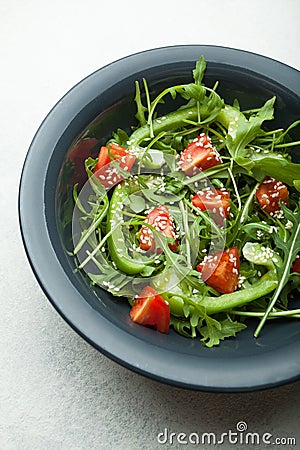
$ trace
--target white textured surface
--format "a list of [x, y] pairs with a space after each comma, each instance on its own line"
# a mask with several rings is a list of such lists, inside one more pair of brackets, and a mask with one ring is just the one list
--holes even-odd
[[[300, 2], [296, 0], [213, 0], [144, 2], [53, 0], [48, 2], [35, 0], [1, 0], [0, 5], [0, 125], [0, 178], [1, 182], [0, 285], [1, 312], [0, 321], [0, 450], [34, 450], [145, 449], [170, 448], [157, 443], [156, 435], [166, 427], [173, 432], [224, 432], [235, 429], [235, 423], [244, 419], [251, 431], [268, 432], [276, 436], [296, 436], [300, 447], [300, 383], [258, 393], [228, 395], [190, 392], [165, 386], [137, 375], [107, 359], [87, 344], [69, 328], [50, 305], [35, 281], [25, 256], [19, 234], [17, 212], [17, 193], [21, 168], [30, 142], [42, 119], [63, 94], [82, 78], [103, 65], [127, 54], [153, 47], [178, 44], [214, 44], [241, 48], [270, 56], [300, 69]], [[223, 444], [220, 448], [245, 448], [244, 446]], [[197, 448], [193, 446], [174, 444], [172, 448]]]

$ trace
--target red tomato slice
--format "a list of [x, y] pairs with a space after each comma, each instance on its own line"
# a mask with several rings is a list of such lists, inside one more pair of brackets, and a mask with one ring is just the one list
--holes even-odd
[[217, 223], [221, 225], [224, 223], [224, 219], [228, 219], [230, 208], [230, 192], [225, 189], [208, 189], [203, 191], [199, 191], [192, 199], [192, 204], [197, 207], [203, 211], [207, 210], [211, 211], [220, 217], [220, 220], [216, 220]]
[[190, 176], [196, 174], [200, 170], [205, 170], [218, 165], [222, 164], [220, 156], [216, 149], [212, 145], [211, 140], [205, 133], [201, 133], [198, 137], [191, 142], [183, 151], [180, 156], [180, 162], [179, 164], [181, 168], [186, 174]]
[[154, 326], [159, 332], [164, 333], [168, 333], [170, 324], [170, 309], [168, 305], [165, 301], [154, 289], [147, 285], [142, 291], [139, 296], [135, 299], [132, 305], [130, 312], [130, 316], [133, 321], [142, 325], [147, 325]]
[[[145, 222], [153, 226], [157, 230], [167, 237], [174, 239], [175, 242], [169, 244], [169, 248], [173, 251], [176, 251], [178, 247], [178, 242], [176, 239], [175, 229], [173, 221], [166, 206], [159, 206], [151, 211], [146, 218]], [[144, 224], [141, 229], [140, 236], [140, 248], [144, 250], [153, 252], [156, 248], [155, 241], [153, 233], [151, 229]]]
[[280, 213], [281, 213], [280, 201], [281, 201], [288, 206], [289, 202], [289, 194], [287, 186], [280, 181], [270, 177], [266, 177], [264, 181], [260, 184], [256, 192], [256, 197], [262, 209], [266, 212], [272, 216], [280, 218], [281, 217]]
[[94, 169], [94, 173], [101, 182], [106, 188], [110, 188], [119, 183], [123, 178], [118, 172], [117, 168], [113, 167], [109, 154], [109, 152], [112, 158], [120, 163], [120, 167], [125, 170], [129, 172], [131, 169], [135, 161], [135, 156], [128, 150], [117, 144], [113, 143], [109, 145], [109, 149], [107, 146], [102, 146], [100, 150], [97, 163]]
[[232, 293], [237, 289], [238, 283], [240, 264], [240, 259], [238, 249], [237, 247], [233, 247], [222, 252], [218, 252], [212, 255], [206, 256], [202, 262], [197, 265], [196, 269], [201, 272], [202, 278], [210, 287], [212, 287], [222, 294]]
[[291, 271], [292, 272], [296, 272], [300, 274], [300, 254], [298, 254], [292, 266]]

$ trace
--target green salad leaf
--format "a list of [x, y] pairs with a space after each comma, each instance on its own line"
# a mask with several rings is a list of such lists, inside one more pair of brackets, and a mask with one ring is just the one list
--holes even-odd
[[284, 241], [279, 234], [274, 235], [274, 239], [277, 246], [282, 252], [283, 256], [283, 264], [277, 266], [278, 278], [279, 280], [278, 285], [264, 315], [255, 331], [255, 337], [258, 337], [263, 326], [268, 317], [269, 314], [276, 303], [283, 289], [289, 280], [291, 273], [291, 266], [296, 257], [300, 252], [300, 201], [299, 203], [299, 208], [296, 214], [291, 211], [282, 203], [282, 208], [286, 219], [289, 220], [292, 225], [292, 231], [287, 241]]
[[279, 155], [275, 154], [274, 155], [257, 159], [252, 159], [250, 167], [253, 174], [256, 179], [261, 180], [268, 176], [278, 179], [283, 182], [291, 186], [295, 186], [299, 192], [300, 174], [300, 165], [289, 161]]
[[227, 147], [234, 161], [243, 167], [247, 167], [249, 162], [246, 157], [248, 152], [247, 145], [253, 141], [258, 135], [262, 134], [262, 130], [261, 127], [264, 121], [273, 119], [275, 96], [269, 100], [259, 109], [257, 113], [252, 115], [248, 120], [240, 111], [236, 110], [236, 115], [229, 123], [228, 132], [226, 140]]
[[212, 317], [206, 316], [205, 319], [206, 325], [202, 326], [199, 331], [203, 337], [201, 340], [207, 347], [211, 347], [219, 345], [221, 340], [230, 337], [235, 337], [237, 333], [247, 328], [246, 324], [235, 321], [228, 317], [220, 321], [218, 321]]

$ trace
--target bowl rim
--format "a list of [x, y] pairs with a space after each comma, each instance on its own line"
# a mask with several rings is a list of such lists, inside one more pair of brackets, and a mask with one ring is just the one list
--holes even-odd
[[[124, 366], [147, 377], [178, 387], [200, 390], [223, 392], [239, 392], [266, 389], [300, 379], [300, 356], [296, 360], [293, 348], [281, 347], [276, 354], [276, 361], [290, 361], [290, 364], [277, 364], [278, 371], [274, 371], [274, 354], [265, 354], [255, 357], [261, 371], [258, 379], [256, 370], [249, 370], [249, 358], [238, 358], [239, 365], [233, 358], [231, 368], [222, 361], [206, 360], [203, 368], [203, 359], [183, 354], [180, 367], [174, 359], [174, 353], [161, 347], [157, 352], [157, 345], [148, 343], [129, 334], [107, 320], [104, 316], [97, 314], [70, 282], [56, 254], [48, 232], [45, 211], [45, 199], [44, 190], [47, 169], [51, 156], [49, 149], [54, 149], [60, 136], [74, 117], [75, 111], [87, 105], [93, 98], [99, 78], [112, 86], [124, 78], [124, 69], [127, 75], [135, 73], [134, 67], [151, 68], [155, 64], [195, 61], [203, 53], [209, 63], [216, 63], [248, 70], [262, 75], [281, 85], [288, 82], [288, 89], [300, 98], [300, 71], [274, 59], [251, 52], [227, 47], [208, 45], [175, 45], [150, 49], [129, 55], [107, 64], [86, 77], [67, 92], [50, 111], [38, 129], [32, 141], [26, 156], [20, 180], [18, 203], [19, 223], [24, 247], [33, 272], [46, 296], [58, 312], [71, 327], [88, 342], [105, 355]], [[210, 376], [217, 370], [222, 372], [222, 378]], [[232, 378], [232, 373], [238, 369], [239, 377]]]

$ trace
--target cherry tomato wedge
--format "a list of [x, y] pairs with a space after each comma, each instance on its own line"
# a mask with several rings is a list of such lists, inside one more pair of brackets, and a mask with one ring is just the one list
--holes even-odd
[[281, 210], [280, 201], [281, 201], [288, 206], [289, 202], [289, 194], [287, 186], [280, 181], [270, 177], [266, 177], [262, 183], [259, 186], [256, 192], [256, 197], [260, 206], [264, 211], [272, 216], [280, 218], [280, 214]]
[[292, 272], [296, 272], [300, 274], [300, 254], [298, 254], [292, 266], [291, 271]]
[[201, 274], [202, 278], [208, 286], [212, 287], [219, 292], [223, 294], [232, 293], [237, 289], [239, 277], [240, 261], [238, 249], [236, 246], [222, 252], [218, 252], [212, 255], [207, 255], [204, 259], [196, 268]]
[[229, 215], [230, 207], [230, 192], [225, 189], [212, 189], [210, 188], [203, 191], [199, 191], [192, 199], [192, 204], [196, 207], [203, 211], [207, 210], [211, 211], [215, 214], [220, 217], [220, 220], [216, 220], [217, 223], [221, 225], [224, 223], [224, 219], [228, 219]]
[[221, 164], [222, 162], [219, 154], [216, 149], [212, 146], [211, 139], [204, 133], [202, 133], [190, 143], [187, 146], [183, 151], [180, 156], [180, 160], [179, 164], [181, 168], [186, 174], [190, 176], [195, 174], [201, 170], [202, 171]]
[[[157, 230], [167, 237], [173, 239], [175, 243], [170, 243], [169, 247], [172, 251], [176, 251], [178, 247], [178, 240], [176, 239], [175, 228], [173, 221], [170, 215], [167, 207], [164, 205], [156, 208], [151, 211], [146, 218], [144, 222], [153, 226]], [[140, 232], [140, 247], [142, 250], [149, 251], [153, 252], [156, 248], [155, 239], [153, 233], [151, 229], [145, 225], [143, 225]]]
[[117, 168], [112, 165], [110, 155], [114, 161], [115, 160], [119, 162], [121, 168], [126, 171], [130, 171], [135, 161], [135, 156], [127, 149], [117, 144], [113, 143], [108, 146], [110, 147], [104, 146], [101, 147], [98, 157], [98, 161], [94, 169], [94, 173], [101, 182], [106, 188], [110, 188], [122, 181], [123, 179], [122, 175], [119, 174]]
[[165, 301], [154, 289], [147, 285], [141, 292], [139, 296], [135, 299], [132, 305], [130, 312], [130, 316], [133, 321], [142, 325], [147, 325], [154, 326], [159, 332], [164, 333], [168, 333], [170, 324], [170, 310], [169, 306]]

